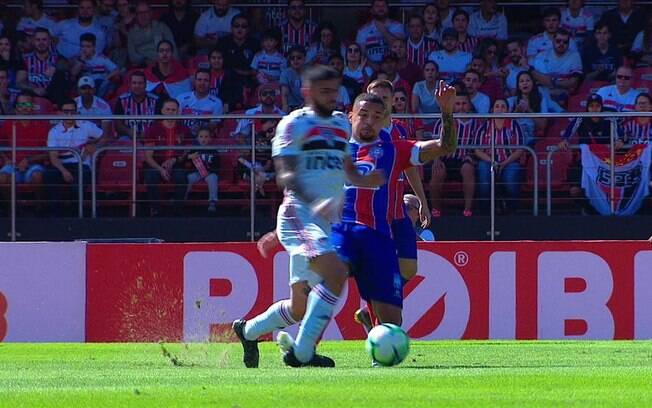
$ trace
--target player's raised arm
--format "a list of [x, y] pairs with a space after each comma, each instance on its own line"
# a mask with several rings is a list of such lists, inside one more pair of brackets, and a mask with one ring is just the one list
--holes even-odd
[[357, 170], [351, 158], [349, 157], [344, 159], [344, 169], [349, 183], [355, 186], [369, 188], [379, 187], [385, 183], [386, 177], [382, 170], [375, 170], [365, 175], [360, 174]]
[[435, 95], [442, 112], [442, 124], [440, 138], [424, 142], [419, 142], [418, 145], [420, 150], [419, 155], [420, 162], [423, 163], [436, 159], [438, 157], [453, 153], [457, 147], [457, 128], [453, 119], [453, 109], [456, 95], [456, 91], [454, 87], [447, 85], [444, 81], [440, 81], [436, 90]]

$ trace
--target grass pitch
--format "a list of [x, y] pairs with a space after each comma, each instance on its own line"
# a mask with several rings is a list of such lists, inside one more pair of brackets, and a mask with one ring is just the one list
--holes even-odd
[[347, 407], [518, 406], [652, 406], [652, 342], [489, 342], [467, 341], [413, 342], [410, 356], [401, 366], [391, 368], [371, 369], [362, 341], [322, 342], [320, 352], [335, 358], [336, 369], [291, 369], [283, 366], [274, 343], [261, 343], [261, 369], [242, 368], [240, 344], [0, 344], [0, 406], [61, 406], [74, 407], [97, 406], [124, 406], [299, 407]]

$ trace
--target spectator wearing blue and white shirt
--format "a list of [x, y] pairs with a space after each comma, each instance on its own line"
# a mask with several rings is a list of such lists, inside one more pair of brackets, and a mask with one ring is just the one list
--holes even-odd
[[241, 13], [239, 9], [230, 6], [230, 0], [214, 0], [212, 7], [202, 13], [196, 23], [194, 31], [195, 39], [198, 48], [203, 49], [210, 49], [216, 46], [219, 39], [226, 36], [231, 33], [232, 18]]
[[480, 9], [471, 15], [468, 29], [468, 33], [472, 36], [479, 38], [492, 38], [503, 41], [507, 39], [508, 27], [508, 23], [506, 18], [503, 13], [498, 13], [497, 10], [496, 0], [480, 0]]
[[23, 32], [30, 37], [33, 36], [36, 28], [41, 27], [47, 29], [52, 34], [55, 30], [57, 24], [53, 19], [43, 12], [43, 0], [25, 0], [23, 8], [24, 16], [20, 18], [16, 27], [16, 31]]
[[583, 70], [581, 57], [577, 51], [569, 50], [569, 45], [572, 39], [569, 32], [563, 29], [559, 29], [554, 35], [554, 49], [539, 53], [533, 60], [533, 74], [537, 82], [548, 89], [553, 96], [563, 96], [565, 97], [577, 87]]
[[106, 44], [105, 35], [101, 27], [94, 22], [95, 5], [93, 0], [80, 0], [78, 8], [78, 17], [62, 21], [57, 26], [53, 36], [58, 38], [57, 50], [60, 55], [68, 59], [74, 58], [80, 54], [80, 38], [82, 34], [91, 33], [95, 35], [96, 39], [96, 49], [100, 52], [104, 51]]
[[393, 40], [398, 38], [405, 39], [405, 31], [403, 25], [396, 21], [389, 19], [389, 8], [386, 0], [374, 0], [372, 4], [371, 11], [372, 20], [359, 29], [356, 36], [356, 42], [362, 49], [363, 55], [366, 55], [372, 67], [377, 68], [382, 60], [383, 56], [389, 52], [389, 48]]

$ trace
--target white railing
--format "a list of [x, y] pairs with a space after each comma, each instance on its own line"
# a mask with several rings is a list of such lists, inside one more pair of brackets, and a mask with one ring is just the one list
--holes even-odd
[[[137, 152], [147, 150], [188, 150], [189, 148], [201, 150], [238, 150], [250, 152], [251, 160], [255, 161], [256, 150], [261, 148], [256, 146], [255, 125], [251, 125], [250, 146], [236, 145], [193, 146], [153, 147], [138, 145], [136, 126], [132, 125], [131, 146], [102, 146], [93, 154], [91, 166], [92, 216], [96, 217], [96, 182], [98, 153], [114, 150], [123, 150], [132, 152], [132, 189], [131, 216], [136, 217]], [[3, 120], [37, 120], [56, 121], [62, 118], [80, 120], [198, 120], [279, 119], [283, 116], [272, 114], [247, 115], [241, 114], [230, 114], [228, 115], [200, 115], [196, 116], [178, 115], [165, 116], [155, 115], [150, 116], [112, 115], [16, 115], [4, 116]], [[514, 113], [492, 114], [455, 114], [456, 118], [494, 119], [499, 118], [512, 119], [535, 118], [566, 118], [589, 117], [614, 118], [643, 117], [652, 117], [652, 112], [605, 112], [595, 113], [581, 112], [577, 113], [565, 112], [563, 113]], [[528, 146], [520, 145], [509, 147], [523, 149], [535, 158], [533, 169], [533, 202], [533, 214], [538, 216], [539, 191], [537, 158], [535, 150]], [[253, 167], [250, 171], [250, 239], [255, 240], [255, 176]], [[25, 150], [29, 151], [74, 150], [65, 148], [15, 148], [15, 131], [10, 148], [0, 148], [0, 151], [11, 151], [13, 163], [15, 160], [15, 152]], [[491, 237], [494, 238], [495, 202], [495, 175], [492, 167], [491, 180]], [[550, 160], [548, 160], [546, 182], [547, 215], [551, 215], [551, 179]], [[79, 160], [79, 217], [83, 217], [83, 189], [81, 169], [81, 157], [78, 152], [74, 152]], [[614, 189], [614, 147], [616, 131], [615, 121], [612, 121], [611, 131], [612, 197]], [[13, 175], [11, 180], [12, 200], [12, 239], [15, 239], [15, 198], [16, 181]], [[401, 119], [407, 118], [432, 119], [440, 118], [441, 114], [396, 114], [392, 116]], [[467, 145], [459, 148], [490, 148], [493, 154], [500, 145]], [[554, 149], [549, 149], [547, 160], [554, 153]]]

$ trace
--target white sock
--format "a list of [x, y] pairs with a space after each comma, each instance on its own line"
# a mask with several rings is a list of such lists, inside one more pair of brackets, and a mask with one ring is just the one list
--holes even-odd
[[244, 337], [248, 340], [256, 340], [261, 336], [272, 332], [275, 330], [282, 329], [297, 323], [292, 317], [290, 311], [290, 299], [286, 299], [277, 302], [270, 306], [266, 311], [250, 320], [247, 321], [244, 330]]
[[338, 297], [331, 292], [321, 283], [313, 287], [308, 297], [306, 313], [303, 320], [295, 342], [294, 351], [296, 358], [300, 361], [305, 363], [311, 360], [315, 351], [316, 344], [330, 320]]

